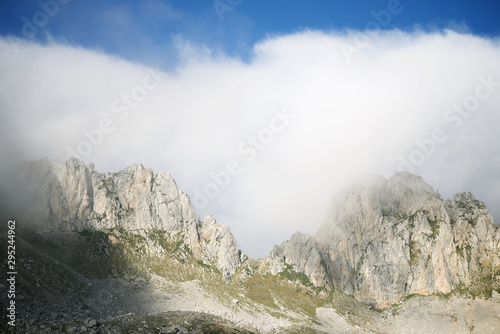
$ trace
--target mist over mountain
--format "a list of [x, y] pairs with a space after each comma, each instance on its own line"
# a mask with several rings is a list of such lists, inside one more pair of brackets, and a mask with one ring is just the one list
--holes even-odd
[[[376, 174], [388, 177], [398, 171], [408, 171], [422, 176], [446, 198], [463, 191], [471, 191], [487, 205], [497, 221], [499, 216], [498, 133], [500, 90], [499, 46], [496, 38], [455, 29], [424, 29], [367, 31], [315, 30], [305, 28], [298, 31], [267, 35], [246, 46], [248, 56], [240, 57], [222, 52], [215, 47], [177, 36], [171, 51], [179, 55], [182, 63], [166, 66], [157, 63], [132, 61], [101, 49], [84, 47], [56, 37], [45, 40], [13, 40], [7, 36], [0, 36], [0, 70], [3, 74], [0, 95], [0, 127], [31, 161], [44, 158], [63, 161], [73, 156], [103, 172], [117, 172], [137, 161], [155, 170], [168, 170], [182, 190], [189, 195], [199, 215], [213, 214], [222, 223], [229, 225], [247, 254], [262, 258], [275, 243], [284, 241], [298, 229], [313, 235], [321, 225], [333, 194], [350, 184], [359, 174]], [[357, 48], [355, 41], [369, 40], [367, 47]]]
[[[469, 192], [460, 193], [447, 201], [420, 177], [407, 172], [398, 172], [388, 179], [367, 175], [335, 195], [327, 220], [314, 237], [297, 232], [287, 241], [273, 248], [264, 259], [253, 259], [240, 250], [228, 226], [217, 222], [211, 214], [201, 220], [186, 194], [179, 189], [169, 173], [154, 171], [136, 163], [116, 173], [102, 173], [74, 158], [61, 162], [45, 159], [29, 162], [10, 150], [8, 168], [3, 168], [1, 219], [16, 219], [20, 252], [18, 302], [19, 328], [48, 332], [58, 329], [68, 332], [128, 332], [127, 323], [135, 329], [138, 320], [150, 325], [161, 323], [162, 332], [203, 332], [209, 328], [218, 328], [225, 333], [231, 325], [238, 332], [291, 332], [298, 327], [317, 333], [355, 332], [364, 333], [378, 332], [391, 333], [391, 325], [402, 326], [403, 318], [395, 311], [402, 305], [413, 305], [415, 317], [432, 305], [431, 315], [440, 321], [425, 328], [437, 328], [454, 316], [457, 327], [466, 330], [474, 327], [478, 333], [494, 333], [499, 324], [492, 315], [500, 306], [500, 231], [486, 206]], [[474, 308], [487, 307], [488, 312], [463, 318], [457, 314], [464, 311], [477, 296]], [[445, 296], [454, 302], [451, 309], [437, 299], [413, 296]], [[45, 314], [41, 310], [52, 303], [55, 311]], [[69, 285], [72, 291], [57, 289], [57, 285]], [[30, 320], [36, 313], [40, 320], [36, 322]], [[72, 315], [59, 319], [61, 313]], [[67, 305], [76, 298], [79, 302]]]
[[431, 334], [500, 334], [500, 144], [500, 2], [443, 0], [434, 2], [406, 0], [312, 1], [225, 0], [199, 1], [146, 0], [138, 1], [0, 0], [0, 292], [0, 333], [141, 334], [288, 334]]
[[[320, 255], [315, 258], [316, 265], [299, 268], [302, 273], [315, 277], [314, 283], [319, 286], [327, 284], [353, 295], [359, 300], [383, 308], [408, 295], [415, 294], [447, 294], [459, 286], [471, 286], [477, 279], [485, 277], [494, 281], [500, 264], [500, 227], [494, 224], [492, 216], [486, 206], [469, 192], [459, 193], [449, 200], [445, 200], [418, 176], [400, 171], [387, 180], [379, 176], [364, 177], [336, 196], [327, 221], [316, 234], [311, 246]], [[279, 269], [274, 268], [273, 272], [279, 272], [283, 265], [313, 260], [308, 252], [301, 251], [305, 241], [292, 237], [290, 244], [282, 245], [270, 254], [271, 262], [281, 261]], [[322, 269], [318, 278], [318, 267]]]

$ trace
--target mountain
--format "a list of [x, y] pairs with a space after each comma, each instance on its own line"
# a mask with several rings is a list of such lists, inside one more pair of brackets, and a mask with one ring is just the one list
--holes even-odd
[[[100, 173], [76, 159], [53, 163], [46, 159], [30, 162], [12, 151], [10, 156], [0, 161], [0, 219], [16, 221], [15, 285], [16, 327], [9, 326], [3, 317], [0, 331], [26, 333], [396, 333], [424, 333], [434, 331], [444, 333], [495, 333], [500, 327], [499, 231], [486, 207], [469, 193], [462, 193], [446, 201], [419, 177], [408, 173], [397, 173], [389, 180], [379, 177], [362, 178], [335, 197], [328, 219], [314, 237], [297, 232], [289, 240], [274, 248], [264, 259], [252, 259], [239, 250], [229, 227], [218, 223], [211, 214], [200, 220], [187, 195], [179, 190], [171, 175], [134, 164], [116, 173]], [[10, 238], [4, 223], [0, 229], [0, 257], [5, 260]], [[6, 283], [9, 262], [2, 260], [1, 280]], [[4, 297], [13, 285], [0, 283], [0, 292]], [[6, 310], [9, 300], [1, 298], [1, 307]], [[432, 319], [423, 326], [421, 317]]]
[[272, 263], [272, 274], [287, 265], [306, 275], [314, 285], [339, 289], [360, 301], [382, 309], [406, 296], [414, 294], [447, 294], [460, 287], [491, 290], [500, 288], [500, 228], [494, 224], [492, 216], [485, 205], [468, 192], [457, 194], [450, 200], [442, 200], [439, 194], [420, 177], [406, 172], [398, 172], [388, 180], [377, 176], [362, 178], [336, 196], [327, 220], [314, 237], [294, 235], [290, 240], [275, 248], [266, 258], [265, 263]]
[[[24, 193], [34, 198], [32, 205], [24, 215], [23, 220], [29, 223], [34, 230], [40, 233], [51, 231], [102, 231], [121, 230], [145, 238], [161, 230], [166, 239], [185, 244], [192, 253], [195, 259], [214, 266], [227, 278], [234, 274], [237, 268], [247, 259], [246, 255], [237, 248], [236, 242], [227, 225], [217, 224], [214, 217], [209, 215], [200, 221], [186, 194], [179, 190], [171, 175], [163, 172], [157, 173], [140, 165], [134, 164], [119, 172], [106, 174], [95, 172], [93, 163], [88, 166], [73, 158], [63, 162], [52, 163], [47, 159], [31, 162], [24, 171], [27, 176], [29, 189]], [[148, 248], [148, 252], [154, 252], [153, 243]]]

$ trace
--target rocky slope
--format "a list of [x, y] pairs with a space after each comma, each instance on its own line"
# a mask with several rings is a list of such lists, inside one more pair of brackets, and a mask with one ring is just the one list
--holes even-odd
[[[86, 165], [77, 159], [72, 158], [64, 162], [51, 162], [45, 159], [18, 165], [17, 172], [21, 174], [24, 181], [17, 184], [17, 196], [22, 202], [31, 204], [24, 206], [23, 210], [14, 210], [14, 215], [37, 232], [98, 230], [103, 231], [119, 229], [145, 238], [152, 233], [160, 231], [167, 240], [185, 244], [197, 260], [215, 267], [227, 278], [234, 274], [247, 257], [237, 246], [236, 242], [227, 225], [217, 224], [214, 217], [208, 215], [201, 223], [187, 195], [179, 190], [170, 174], [162, 172], [157, 173], [140, 165], [134, 164], [119, 172], [106, 174], [95, 172], [93, 164]], [[161, 248], [151, 242], [145, 245], [147, 253], [161, 253]]]
[[[378, 311], [337, 290], [325, 292], [293, 280], [294, 276], [285, 268], [286, 277], [255, 273], [244, 276], [239, 270], [230, 280], [222, 281], [219, 274], [189, 261], [176, 261], [176, 255], [182, 250], [172, 251], [156, 258], [137, 252], [137, 243], [122, 234], [120, 244], [116, 244], [112, 236], [118, 231], [105, 235], [101, 230], [81, 235], [69, 232], [26, 234], [17, 238], [16, 327], [8, 326], [4, 320], [0, 321], [0, 333], [139, 333], [146, 334], [169, 333], [199, 334], [216, 333], [311, 333], [325, 334], [360, 333], [386, 334], [468, 333], [492, 334], [500, 331], [500, 295], [493, 291], [491, 299], [465, 298], [459, 294], [424, 297], [414, 295], [398, 302], [382, 311]], [[0, 233], [0, 257], [6, 257], [7, 235]], [[5, 283], [3, 275], [8, 269], [5, 261], [0, 267], [0, 280]], [[0, 293], [6, 296], [7, 286], [0, 282]], [[6, 298], [0, 298], [0, 308], [7, 308]], [[126, 262], [120, 261], [123, 250], [127, 255]], [[252, 266], [258, 264], [250, 260]]]
[[262, 260], [259, 270], [265, 274], [269, 273], [275, 275], [285, 272], [288, 269], [292, 269], [297, 272], [305, 274], [313, 286], [330, 289], [331, 285], [331, 281], [326, 270], [326, 264], [322, 254], [319, 250], [316, 240], [311, 236], [297, 232], [290, 239], [279, 246], [275, 246], [268, 256]]
[[294, 235], [290, 240], [275, 248], [265, 259], [265, 263], [272, 263], [271, 272], [275, 273], [285, 264], [308, 276], [315, 286], [328, 286], [339, 289], [365, 303], [383, 308], [408, 295], [415, 294], [446, 294], [459, 287], [471, 288], [476, 293], [491, 293], [492, 289], [500, 289], [500, 228], [493, 223], [493, 218], [486, 207], [470, 193], [457, 194], [450, 200], [443, 201], [437, 193], [418, 176], [400, 171], [388, 180], [381, 177], [365, 177], [335, 198], [328, 220], [320, 229], [314, 238], [306, 236], [298, 237]]
[[[329, 219], [315, 237], [297, 233], [262, 260], [249, 259], [238, 247], [228, 227], [217, 223], [210, 214], [201, 222], [185, 194], [180, 191], [169, 173], [158, 173], [135, 164], [119, 172], [103, 174], [75, 159], [52, 163], [46, 159], [29, 163], [20, 157], [13, 159], [0, 159], [0, 214], [3, 219], [16, 218], [19, 228], [16, 232], [16, 282], [17, 328], [0, 321], [0, 331], [30, 333], [404, 333], [444, 332], [449, 333], [497, 333], [500, 328], [500, 298], [494, 290], [499, 288], [499, 232], [486, 208], [469, 193], [460, 194], [446, 202], [417, 176], [401, 172], [389, 180], [378, 177], [365, 178], [336, 197]], [[0, 258], [7, 259], [7, 236], [4, 225], [0, 229]], [[0, 280], [5, 282], [8, 262], [2, 261]], [[412, 294], [442, 294], [424, 299]], [[383, 307], [395, 302], [381, 313], [369, 306]], [[7, 286], [0, 282], [0, 293], [7, 296]], [[7, 299], [1, 298], [0, 305], [5, 310]], [[424, 327], [420, 324], [422, 316], [429, 320]], [[481, 295], [491, 299], [469, 299]]]

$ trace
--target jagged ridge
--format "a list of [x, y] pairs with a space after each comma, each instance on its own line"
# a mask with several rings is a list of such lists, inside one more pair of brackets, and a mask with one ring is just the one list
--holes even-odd
[[[443, 201], [437, 193], [418, 176], [401, 171], [387, 180], [381, 177], [364, 177], [336, 197], [327, 222], [320, 228], [315, 237], [293, 235], [291, 239], [280, 246], [276, 246], [264, 262], [270, 264], [272, 273], [279, 271], [285, 263], [297, 271], [306, 274], [316, 286], [328, 286], [339, 289], [363, 302], [383, 308], [409, 294], [445, 294], [460, 286], [470, 287], [480, 280], [487, 281], [489, 287], [500, 288], [500, 283], [497, 276], [500, 272], [500, 229], [494, 225], [492, 217], [486, 206], [470, 193], [457, 194], [450, 200]], [[297, 251], [306, 247], [308, 251]]]
[[[47, 159], [27, 163], [19, 170], [25, 177], [28, 182], [19, 183], [18, 196], [31, 205], [21, 212], [15, 211], [16, 216], [29, 223], [31, 228], [37, 232], [74, 231], [80, 232], [86, 230], [105, 231], [120, 229], [146, 238], [159, 231], [168, 232], [168, 235], [178, 235], [183, 239], [175, 241], [185, 243], [196, 260], [216, 268], [228, 279], [248, 257], [238, 249], [237, 244], [227, 225], [217, 223], [214, 217], [209, 215], [201, 222], [191, 204], [188, 195], [179, 190], [170, 174], [162, 172], [157, 173], [138, 164], [133, 164], [119, 172], [106, 174], [95, 172], [93, 164], [86, 165], [77, 159], [72, 158], [64, 162], [51, 162]], [[149, 243], [146, 252], [162, 251], [152, 243]]]
[[[357, 181], [353, 186], [336, 196], [328, 220], [314, 237], [297, 233], [288, 241], [274, 248], [260, 264], [260, 273], [276, 275], [291, 272], [303, 274], [308, 284], [327, 289], [339, 289], [363, 302], [382, 308], [410, 294], [445, 294], [460, 286], [471, 287], [478, 279], [488, 280], [491, 286], [499, 286], [497, 277], [500, 266], [500, 232], [487, 208], [470, 193], [461, 193], [446, 201], [419, 177], [408, 173], [397, 173], [387, 181], [381, 177], [366, 177]], [[208, 264], [219, 270], [225, 278], [231, 277], [248, 257], [239, 248], [227, 225], [217, 224], [214, 217], [208, 215], [201, 223], [186, 194], [179, 190], [170, 174], [151, 170], [135, 164], [119, 172], [106, 174], [95, 172], [93, 164], [87, 165], [76, 159], [52, 163], [46, 158], [35, 162], [18, 164], [17, 171], [29, 181], [18, 191], [23, 201], [32, 204], [23, 214], [23, 221], [32, 222], [32, 227], [39, 232], [58, 231], [107, 231], [120, 228], [150, 240], [160, 230], [176, 236], [175, 242], [182, 242], [202, 265]], [[151, 253], [163, 251], [154, 243], [146, 243], [147, 251]]]

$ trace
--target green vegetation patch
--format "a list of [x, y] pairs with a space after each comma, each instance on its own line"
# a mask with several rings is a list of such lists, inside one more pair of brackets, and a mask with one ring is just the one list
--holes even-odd
[[148, 235], [149, 239], [151, 240], [166, 250], [170, 252], [172, 251], [171, 246], [171, 242], [168, 241], [168, 237], [169, 235], [165, 230], [153, 229]]
[[85, 241], [96, 243], [106, 243], [108, 242], [109, 234], [101, 230], [96, 230], [86, 229], [84, 230], [78, 231], [77, 233], [85, 239]]
[[472, 249], [470, 245], [466, 243], [461, 247], [457, 245], [456, 247], [456, 251], [458, 255], [462, 257], [467, 259], [468, 262], [470, 262], [472, 257]]
[[323, 306], [328, 299], [328, 294], [318, 289], [305, 286], [301, 284], [292, 283], [278, 275], [263, 275], [258, 273], [253, 276], [244, 280], [243, 285], [245, 289], [245, 295], [254, 302], [262, 304], [272, 308], [278, 308], [278, 304], [291, 309], [292, 311], [305, 314], [311, 316], [315, 316], [316, 308]]
[[109, 179], [103, 179], [101, 183], [98, 187], [99, 190], [104, 189], [105, 189], [105, 193], [106, 197], [112, 198], [116, 196], [117, 194], [117, 192], [112, 189], [112, 181]]
[[334, 308], [339, 315], [343, 316], [346, 321], [352, 325], [361, 326], [366, 329], [370, 329], [377, 333], [378, 331], [375, 326], [371, 326], [381, 320], [381, 311], [378, 310], [357, 300], [352, 296], [346, 294], [339, 290], [333, 290], [330, 294], [329, 298], [331, 301], [331, 307]]
[[421, 250], [417, 248], [417, 242], [413, 240], [411, 240], [409, 244], [410, 252], [410, 266], [415, 266], [413, 265], [417, 264], [419, 257], [421, 253]]
[[279, 276], [283, 279], [293, 282], [299, 281], [301, 284], [305, 286], [312, 287], [313, 285], [310, 281], [309, 277], [303, 273], [297, 272], [293, 270], [293, 266], [289, 265], [290, 264], [285, 264], [285, 270], [279, 273]]
[[428, 219], [428, 222], [431, 228], [432, 234], [431, 233], [431, 238], [434, 240], [436, 240], [437, 236], [439, 235], [441, 220], [432, 220]]

